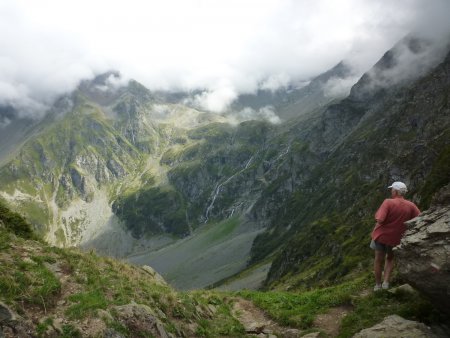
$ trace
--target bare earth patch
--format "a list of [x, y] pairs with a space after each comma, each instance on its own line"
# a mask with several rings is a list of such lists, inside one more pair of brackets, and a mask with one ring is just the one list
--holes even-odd
[[313, 327], [317, 328], [325, 333], [330, 337], [335, 337], [338, 335], [341, 323], [343, 318], [349, 314], [352, 310], [352, 306], [349, 305], [345, 306], [341, 306], [332, 308], [326, 313], [317, 315], [317, 316], [313, 323]]
[[[281, 326], [269, 318], [265, 312], [256, 306], [251, 301], [236, 297], [233, 308], [233, 314], [241, 323], [244, 327], [248, 335], [260, 337], [276, 337], [293, 338], [302, 336], [302, 330]], [[323, 333], [330, 337], [335, 337], [338, 335], [342, 319], [350, 313], [353, 309], [351, 305], [347, 305], [331, 308], [326, 314], [319, 314], [313, 322], [312, 329]], [[311, 333], [311, 330], [306, 331]]]
[[259, 308], [254, 305], [251, 301], [236, 297], [233, 308], [233, 314], [241, 323], [244, 327], [248, 335], [255, 335], [259, 337], [300, 337], [301, 331], [299, 330], [280, 326], [272, 320]]

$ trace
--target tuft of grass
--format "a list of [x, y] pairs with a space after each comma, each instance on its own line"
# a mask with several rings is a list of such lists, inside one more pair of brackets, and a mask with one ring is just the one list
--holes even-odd
[[11, 234], [8, 232], [0, 228], [0, 251], [2, 251], [10, 248]]
[[53, 318], [49, 317], [50, 318], [47, 318], [42, 322], [37, 325], [36, 330], [38, 337], [42, 337], [45, 336], [45, 332], [47, 331], [47, 328], [53, 324]]
[[82, 337], [82, 333], [76, 328], [72, 325], [71, 324], [67, 324], [63, 326], [62, 330], [63, 330], [61, 338], [77, 338]]
[[205, 291], [197, 291], [186, 294], [191, 298], [195, 300], [198, 304], [196, 309], [201, 309], [201, 312], [211, 306], [215, 308], [215, 314], [212, 316], [205, 316], [199, 313], [200, 316], [197, 321], [198, 326], [195, 334], [201, 337], [245, 337], [245, 329], [239, 321], [232, 316], [231, 304], [228, 300], [227, 293], [217, 293]]
[[97, 309], [104, 309], [107, 307], [108, 303], [104, 295], [100, 290], [85, 292], [79, 293], [72, 295], [68, 298], [71, 301], [76, 303], [67, 309], [66, 314], [70, 319], [80, 319], [85, 317], [89, 315], [95, 314]]

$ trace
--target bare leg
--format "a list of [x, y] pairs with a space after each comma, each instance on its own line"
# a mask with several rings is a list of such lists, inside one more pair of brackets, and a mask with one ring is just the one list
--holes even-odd
[[375, 250], [374, 270], [375, 280], [376, 280], [376, 284], [379, 285], [381, 284], [382, 271], [382, 267], [384, 260], [385, 252], [383, 251]]
[[391, 252], [387, 254], [386, 259], [384, 271], [384, 282], [389, 283], [391, 273], [393, 269], [394, 265], [394, 254]]

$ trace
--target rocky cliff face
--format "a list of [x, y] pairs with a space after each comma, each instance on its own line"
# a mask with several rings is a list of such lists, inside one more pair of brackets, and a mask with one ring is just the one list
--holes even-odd
[[450, 317], [450, 202], [448, 197], [450, 194], [450, 186], [448, 186], [440, 192], [438, 197], [433, 206], [418, 217], [408, 223], [408, 228], [402, 240], [400, 245], [396, 248], [395, 253], [398, 258], [398, 263], [397, 263], [399, 274], [412, 285], [430, 298], [434, 304]]

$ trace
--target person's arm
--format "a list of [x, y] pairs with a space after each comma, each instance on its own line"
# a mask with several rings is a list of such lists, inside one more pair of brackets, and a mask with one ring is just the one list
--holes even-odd
[[385, 220], [389, 210], [389, 203], [387, 199], [383, 201], [383, 202], [377, 211], [375, 215], [376, 223], [382, 225]]
[[419, 208], [414, 204], [413, 203], [412, 214], [412, 218], [414, 218], [420, 215], [421, 212]]

